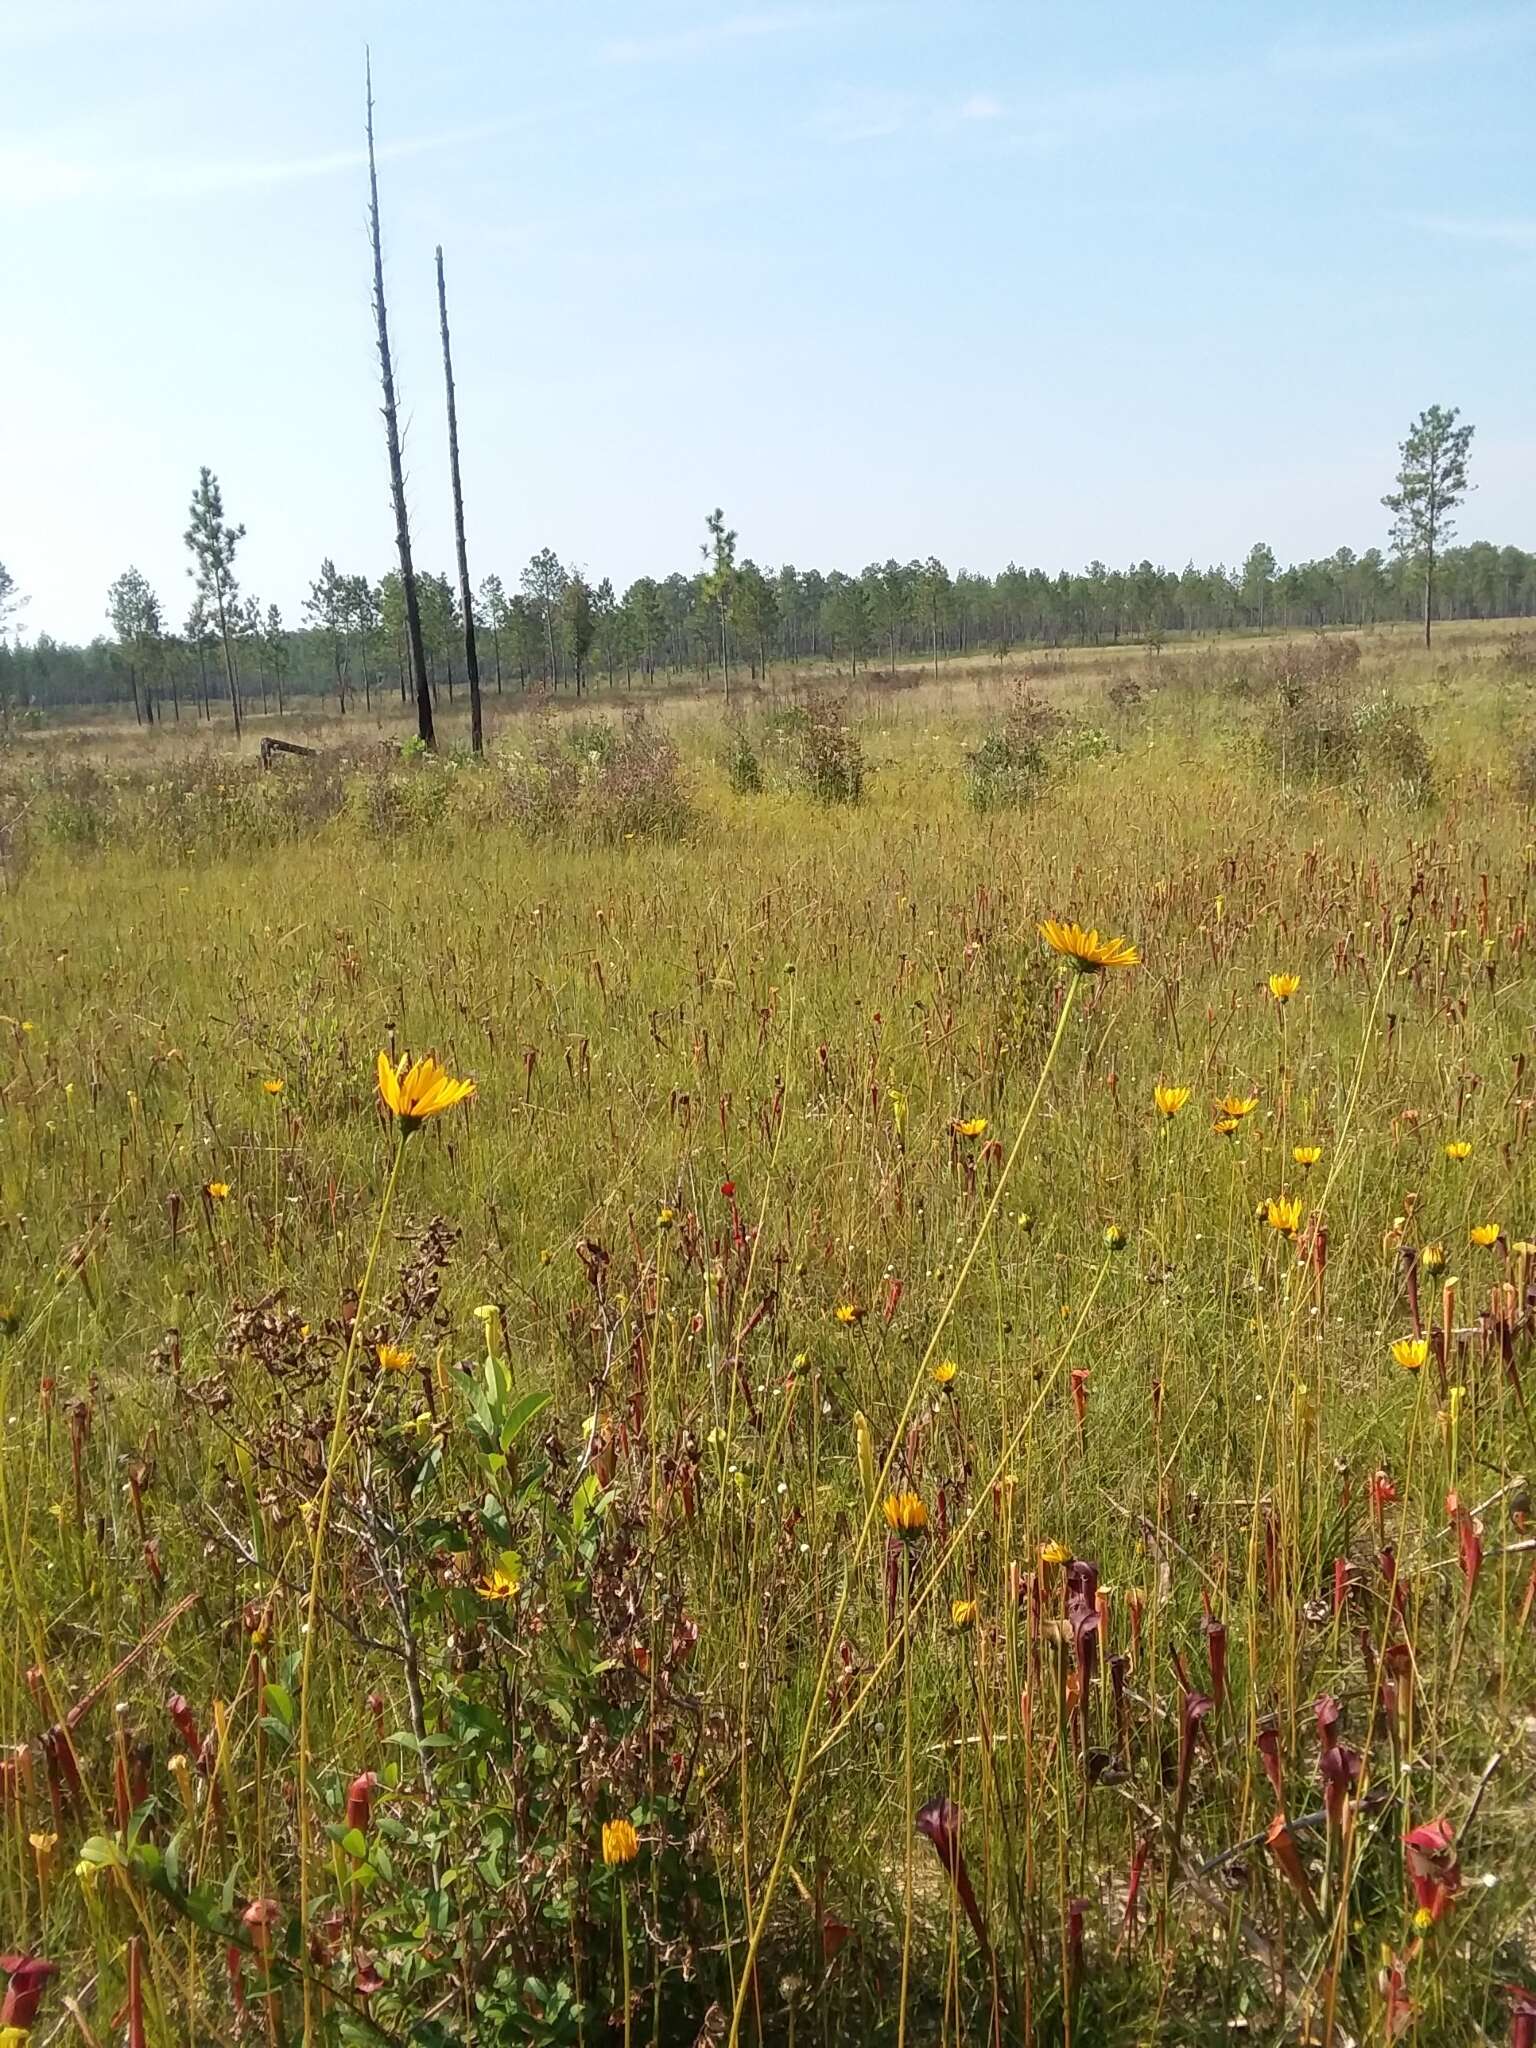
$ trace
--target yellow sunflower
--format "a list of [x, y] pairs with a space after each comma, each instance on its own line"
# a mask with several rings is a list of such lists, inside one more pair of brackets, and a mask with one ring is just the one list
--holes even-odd
[[913, 1541], [926, 1531], [928, 1520], [926, 1507], [918, 1495], [909, 1491], [888, 1495], [882, 1505], [883, 1516], [889, 1529], [904, 1541]]
[[1154, 1105], [1163, 1118], [1171, 1119], [1185, 1106], [1191, 1095], [1190, 1088], [1157, 1084], [1154, 1089]]
[[1426, 1340], [1419, 1338], [1405, 1338], [1393, 1342], [1392, 1355], [1395, 1362], [1405, 1370], [1418, 1371], [1423, 1367], [1429, 1355], [1429, 1347]]
[[475, 1588], [485, 1600], [496, 1602], [506, 1602], [515, 1597], [520, 1588], [521, 1580], [520, 1573], [506, 1565], [497, 1565]]
[[1124, 938], [1101, 936], [1096, 928], [1086, 930], [1078, 924], [1047, 919], [1038, 926], [1039, 935], [1052, 950], [1069, 961], [1076, 971], [1095, 975], [1107, 969], [1133, 967], [1141, 963], [1138, 950]]
[[408, 1136], [421, 1122], [461, 1103], [475, 1094], [474, 1083], [452, 1077], [431, 1054], [412, 1062], [405, 1057], [392, 1067], [386, 1052], [381, 1049], [377, 1062], [378, 1091], [384, 1105]]
[[637, 1857], [639, 1845], [636, 1830], [627, 1818], [603, 1822], [601, 1835], [603, 1862], [610, 1867], [628, 1864]]

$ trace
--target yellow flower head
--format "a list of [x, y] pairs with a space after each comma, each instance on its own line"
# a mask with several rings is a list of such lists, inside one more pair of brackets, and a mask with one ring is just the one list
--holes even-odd
[[887, 1527], [904, 1541], [915, 1540], [926, 1531], [928, 1520], [926, 1507], [918, 1495], [909, 1491], [888, 1495], [881, 1506]]
[[1241, 1096], [1230, 1094], [1217, 1102], [1216, 1107], [1221, 1118], [1231, 1118], [1240, 1121], [1249, 1115], [1257, 1108], [1258, 1096]]
[[1123, 1227], [1115, 1223], [1111, 1223], [1104, 1229], [1103, 1240], [1106, 1249], [1111, 1252], [1118, 1252], [1124, 1249], [1128, 1241], [1127, 1234]]
[[1042, 1566], [1059, 1566], [1071, 1561], [1072, 1551], [1059, 1540], [1052, 1539], [1041, 1544], [1039, 1548], [1039, 1560]]
[[1229, 1136], [1235, 1134], [1240, 1127], [1241, 1119], [1234, 1116], [1219, 1116], [1213, 1121], [1212, 1129], [1215, 1134]]
[[602, 1854], [605, 1865], [612, 1867], [628, 1864], [637, 1857], [639, 1845], [637, 1834], [631, 1822], [624, 1817], [604, 1823], [602, 1827]]
[[675, 1211], [669, 1206], [663, 1206], [658, 1210], [656, 1219], [657, 1227], [661, 1229], [668, 1229], [675, 1223]]
[[451, 1077], [432, 1055], [410, 1062], [404, 1056], [396, 1066], [391, 1066], [387, 1053], [381, 1049], [377, 1063], [378, 1092], [385, 1107], [398, 1122], [403, 1134], [409, 1135], [422, 1122], [468, 1099], [475, 1093], [474, 1083]]
[[1299, 1167], [1307, 1169], [1317, 1164], [1322, 1155], [1322, 1146], [1314, 1145], [1298, 1145], [1293, 1147], [1292, 1155], [1294, 1163]]
[[1022, 1234], [1028, 1234], [1033, 1231], [1035, 1222], [1034, 1216], [1029, 1211], [1019, 1211], [1014, 1222]]
[[966, 1138], [976, 1138], [984, 1134], [988, 1126], [988, 1120], [983, 1117], [972, 1117], [964, 1119], [952, 1120], [951, 1129], [956, 1135]]
[[975, 1623], [978, 1613], [978, 1603], [973, 1599], [957, 1599], [952, 1602], [951, 1611], [951, 1620], [955, 1629], [961, 1631], [967, 1630]]
[[1418, 1371], [1423, 1367], [1429, 1355], [1429, 1344], [1425, 1339], [1405, 1338], [1393, 1342], [1392, 1355], [1396, 1363], [1405, 1370]]
[[506, 1602], [515, 1597], [520, 1588], [522, 1578], [516, 1570], [505, 1564], [496, 1566], [475, 1588], [482, 1597], [493, 1602]]
[[376, 1361], [381, 1370], [390, 1373], [402, 1373], [410, 1369], [415, 1361], [415, 1354], [411, 1350], [384, 1343], [377, 1346]]
[[1293, 1236], [1299, 1227], [1302, 1217], [1302, 1205], [1300, 1199], [1281, 1196], [1267, 1200], [1265, 1207], [1266, 1219], [1270, 1227], [1286, 1237]]
[[1455, 1163], [1464, 1162], [1471, 1155], [1473, 1148], [1470, 1141], [1462, 1140], [1447, 1141], [1444, 1147], [1445, 1158]]
[[1140, 964], [1140, 954], [1125, 938], [1101, 936], [1096, 928], [1085, 930], [1079, 924], [1047, 919], [1038, 926], [1039, 935], [1052, 950], [1069, 961], [1075, 970], [1082, 973], [1096, 974], [1108, 969], [1129, 968]]
[[1469, 1233], [1470, 1243], [1480, 1248], [1489, 1248], [1497, 1245], [1502, 1234], [1502, 1225], [1497, 1222], [1485, 1222], [1472, 1227]]
[[1420, 1248], [1419, 1263], [1421, 1270], [1427, 1274], [1434, 1274], [1442, 1271], [1446, 1263], [1446, 1256], [1443, 1242], [1434, 1241], [1425, 1244]]
[[958, 1363], [953, 1360], [946, 1360], [936, 1364], [930, 1368], [930, 1376], [934, 1383], [941, 1388], [947, 1389], [953, 1385], [958, 1373]]
[[1180, 1111], [1190, 1098], [1191, 1090], [1187, 1087], [1166, 1086], [1158, 1083], [1154, 1089], [1154, 1105], [1162, 1116], [1170, 1119]]
[[1274, 973], [1269, 976], [1268, 985], [1272, 997], [1279, 1003], [1284, 1004], [1300, 989], [1300, 977], [1293, 973]]
[[263, 1089], [266, 1094], [273, 1097], [281, 1095], [285, 1088], [285, 1081], [278, 1077], [271, 1077], [264, 1080], [262, 1084]]
[[839, 1303], [834, 1312], [836, 1322], [845, 1327], [854, 1327], [864, 1319], [865, 1311], [861, 1304], [851, 1301]]
[[205, 1192], [212, 1201], [222, 1201], [227, 1199], [231, 1191], [230, 1184], [222, 1180], [212, 1180], [205, 1184]]

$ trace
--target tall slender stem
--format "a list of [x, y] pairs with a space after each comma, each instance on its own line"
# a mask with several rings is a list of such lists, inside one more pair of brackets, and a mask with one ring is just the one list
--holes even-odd
[[[342, 1453], [348, 1401], [376, 1261], [395, 1194], [405, 1150], [404, 1126], [396, 1121], [394, 1157], [364, 1271], [336, 1394], [335, 1414], [316, 1511], [311, 1548], [311, 1569], [305, 1604], [299, 1694], [297, 1797], [301, 1941], [309, 1919], [309, 1848], [308, 1791], [310, 1683], [330, 1507], [336, 1469]], [[304, 1979], [304, 2042], [308, 2048], [314, 2037], [313, 1985], [308, 1973]]]

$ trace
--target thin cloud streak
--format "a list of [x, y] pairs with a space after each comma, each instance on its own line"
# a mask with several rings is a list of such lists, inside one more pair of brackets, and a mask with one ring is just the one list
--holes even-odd
[[[189, 202], [241, 192], [258, 192], [329, 177], [367, 166], [366, 148], [361, 146], [304, 156], [267, 159], [192, 160], [88, 157], [23, 143], [0, 147], [0, 212], [89, 199], [122, 198]], [[514, 124], [501, 121], [466, 126], [434, 135], [382, 143], [377, 150], [379, 161], [398, 161], [500, 136]]]
[[1462, 241], [1536, 251], [1536, 219], [1502, 218], [1485, 218], [1437, 214], [1407, 215], [1408, 224], [1424, 231]]
[[1431, 28], [1350, 41], [1282, 40], [1271, 46], [1264, 61], [1271, 71], [1310, 78], [1342, 78], [1390, 68], [1430, 63], [1463, 55], [1476, 55], [1530, 41], [1536, 34], [1536, 17], [1526, 11], [1519, 13], [1488, 13]]

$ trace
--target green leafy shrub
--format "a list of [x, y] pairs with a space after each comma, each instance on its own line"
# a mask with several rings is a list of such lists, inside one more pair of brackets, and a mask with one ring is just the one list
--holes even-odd
[[1051, 752], [1065, 725], [1063, 713], [1025, 685], [1014, 689], [1001, 720], [987, 731], [978, 745], [967, 753], [965, 769], [967, 798], [972, 808], [980, 812], [1026, 808], [1039, 797], [1051, 773]]
[[862, 799], [868, 772], [862, 744], [855, 729], [844, 721], [844, 700], [822, 698], [804, 707], [804, 723], [800, 726], [794, 761], [795, 779], [799, 787], [815, 801], [824, 805], [857, 805]]
[[529, 747], [502, 756], [499, 765], [504, 813], [532, 837], [565, 836], [601, 843], [617, 843], [634, 838], [676, 839], [687, 835], [695, 818], [678, 751], [669, 734], [643, 712], [630, 712], [619, 726], [587, 718], [565, 726], [549, 725]]
[[730, 788], [735, 795], [744, 796], [760, 794], [765, 786], [762, 763], [745, 722], [737, 719], [730, 725], [724, 762]]

